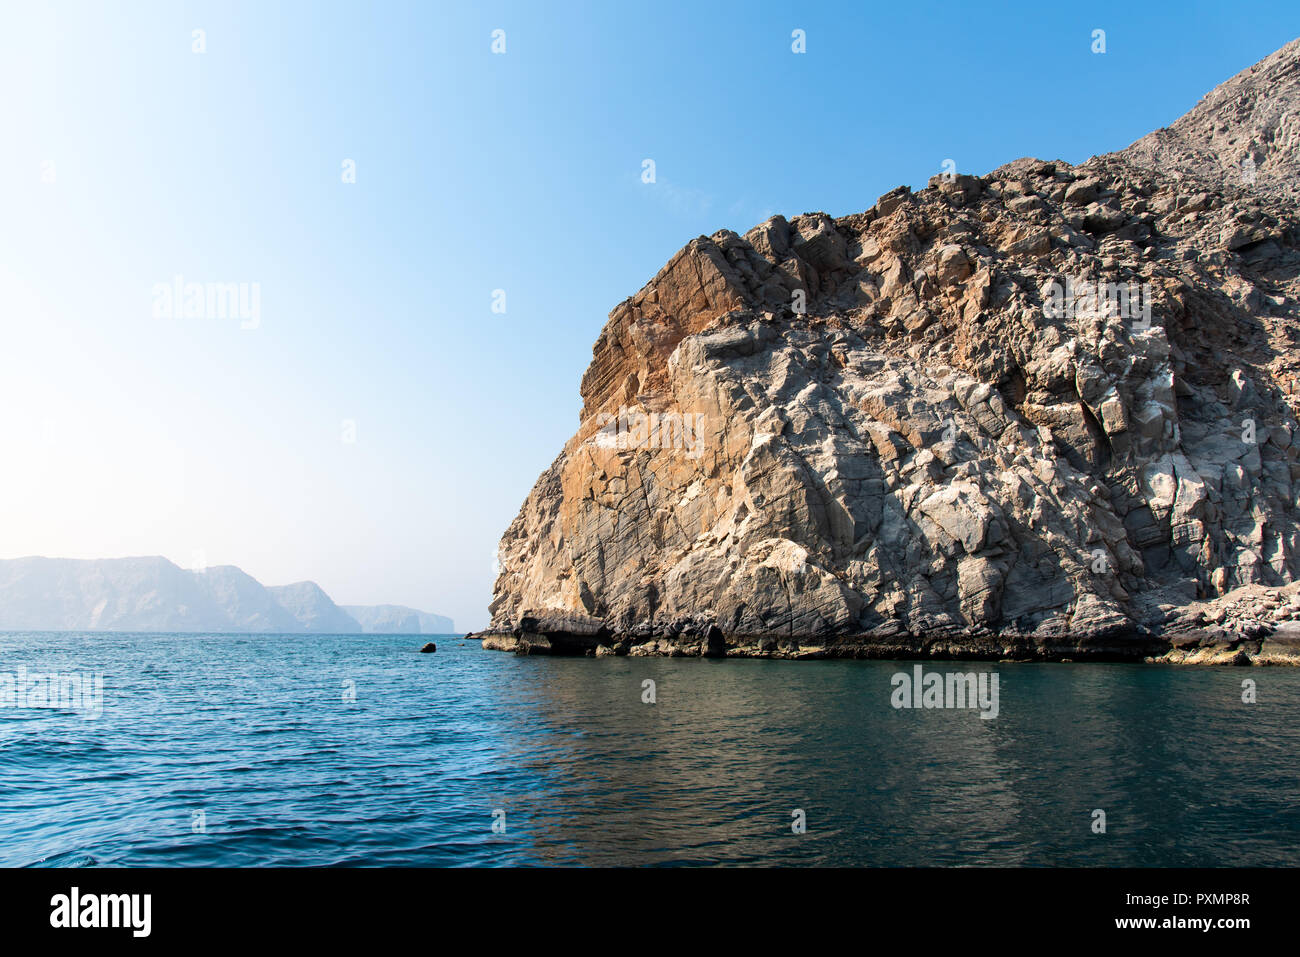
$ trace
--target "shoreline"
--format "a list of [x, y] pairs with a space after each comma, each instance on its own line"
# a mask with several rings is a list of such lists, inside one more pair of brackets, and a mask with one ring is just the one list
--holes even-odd
[[1035, 630], [981, 628], [947, 622], [915, 632], [900, 621], [887, 621], [870, 630], [817, 635], [725, 633], [716, 623], [703, 619], [643, 622], [631, 629], [610, 627], [604, 620], [566, 611], [525, 612], [515, 619], [464, 636], [482, 642], [482, 648], [525, 655], [665, 657], [732, 657], [796, 660], [842, 659], [1049, 662], [1116, 662], [1232, 666], [1300, 666], [1300, 581], [1282, 586], [1249, 585], [1216, 597], [1151, 607], [1140, 619], [1092, 619], [1073, 628], [1060, 620]]
[[652, 637], [613, 634], [605, 630], [573, 631], [542, 625], [538, 630], [486, 630], [464, 636], [481, 642], [484, 649], [518, 654], [575, 657], [675, 657], [752, 658], [808, 661], [831, 659], [882, 660], [925, 660], [1070, 663], [1105, 662], [1229, 666], [1300, 666], [1300, 625], [1276, 628], [1268, 634], [1252, 636], [1215, 629], [1196, 628], [1161, 634], [1130, 631], [1085, 636], [1075, 640], [1058, 637], [1037, 637], [1020, 634], [947, 634], [931, 636], [851, 634], [833, 637], [722, 636], [716, 629]]

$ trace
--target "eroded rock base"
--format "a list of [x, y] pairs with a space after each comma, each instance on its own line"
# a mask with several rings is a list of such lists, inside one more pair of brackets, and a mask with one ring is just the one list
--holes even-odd
[[572, 615], [526, 617], [513, 631], [486, 631], [468, 636], [482, 641], [484, 648], [526, 655], [590, 656], [743, 657], [800, 660], [838, 658], [890, 660], [915, 659], [1010, 661], [1120, 661], [1206, 665], [1300, 665], [1300, 582], [1280, 588], [1246, 586], [1218, 599], [1161, 609], [1165, 620], [1154, 627], [1122, 628], [1079, 635], [1052, 635], [958, 629], [916, 636], [891, 623], [870, 632], [822, 638], [725, 635], [714, 624], [676, 623], [657, 629], [648, 624], [630, 634], [614, 634], [601, 622]]

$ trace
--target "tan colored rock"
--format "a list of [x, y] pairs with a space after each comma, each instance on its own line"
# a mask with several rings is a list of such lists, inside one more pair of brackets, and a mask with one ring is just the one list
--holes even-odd
[[[1300, 366], [1300, 227], [1275, 190], [1239, 191], [1167, 162], [1182, 155], [1166, 136], [1079, 166], [1023, 158], [981, 177], [937, 178], [925, 191], [893, 190], [866, 213], [835, 219], [819, 212], [694, 240], [608, 318], [583, 379], [580, 427], [536, 485], [501, 541], [490, 646], [525, 653], [635, 654], [751, 654], [773, 657], [965, 653], [1002, 657], [1150, 657], [1215, 663], [1287, 659], [1292, 647], [1278, 629], [1294, 606], [1286, 600], [1241, 615], [1214, 604], [1246, 587], [1276, 594], [1300, 578], [1296, 368]], [[1300, 76], [1300, 46], [1292, 44], [1260, 66], [1268, 76]], [[1269, 171], [1296, 176], [1295, 150], [1266, 155]], [[1217, 613], [1219, 637], [1196, 637]]]

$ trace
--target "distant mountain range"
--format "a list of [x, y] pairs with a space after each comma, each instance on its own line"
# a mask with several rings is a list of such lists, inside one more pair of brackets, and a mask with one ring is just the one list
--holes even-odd
[[456, 632], [452, 619], [396, 605], [340, 607], [313, 581], [266, 587], [234, 565], [214, 566], [201, 571], [184, 569], [158, 556], [111, 559], [70, 559], [33, 557], [0, 561], [0, 630], [321, 633], [381, 633], [444, 634]]
[[366, 633], [412, 634], [455, 634], [454, 623], [452, 619], [403, 606], [386, 604], [371, 606], [359, 606], [355, 605], [341, 606], [344, 611], [358, 622]]

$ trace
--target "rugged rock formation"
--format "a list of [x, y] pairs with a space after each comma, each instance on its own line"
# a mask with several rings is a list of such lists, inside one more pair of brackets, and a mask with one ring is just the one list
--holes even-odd
[[[1300, 578], [1296, 372], [1300, 367], [1300, 229], [1284, 189], [1242, 183], [1231, 156], [1172, 168], [1207, 123], [1223, 141], [1277, 143], [1292, 122], [1300, 48], [1295, 42], [1211, 95], [1171, 130], [1080, 166], [1024, 158], [981, 176], [936, 177], [918, 194], [900, 186], [860, 215], [775, 217], [741, 236], [726, 230], [690, 242], [642, 291], [613, 310], [583, 380], [580, 428], [535, 486], [502, 541], [487, 647], [553, 653], [1040, 657], [1294, 660], [1294, 652], [1263, 647], [1272, 619], [1246, 634], [1215, 620], [1217, 598], [1244, 587], [1276, 589]], [[1272, 184], [1298, 172], [1295, 149], [1264, 154], [1256, 168]], [[1259, 79], [1286, 79], [1282, 106], [1263, 101]]]
[[1271, 193], [1293, 205], [1300, 196], [1300, 183], [1296, 183], [1297, 153], [1300, 148], [1300, 38], [1212, 90], [1190, 111], [1170, 126], [1147, 135], [1119, 154], [1135, 163], [1171, 171], [1177, 177], [1182, 171], [1214, 182], [1236, 183]]

